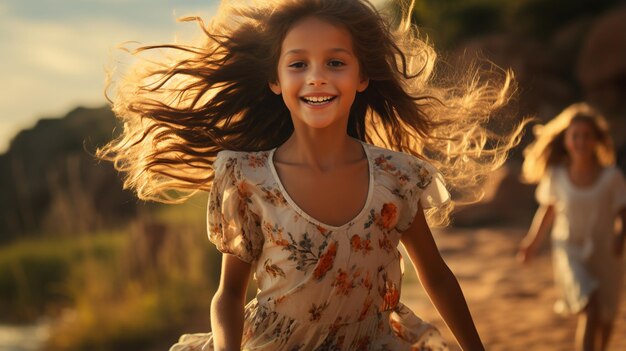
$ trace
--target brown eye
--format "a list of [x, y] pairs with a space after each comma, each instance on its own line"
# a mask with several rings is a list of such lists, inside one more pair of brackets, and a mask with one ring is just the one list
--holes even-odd
[[295, 62], [291, 64], [287, 67], [298, 69], [300, 69], [306, 67], [305, 63], [303, 62]]

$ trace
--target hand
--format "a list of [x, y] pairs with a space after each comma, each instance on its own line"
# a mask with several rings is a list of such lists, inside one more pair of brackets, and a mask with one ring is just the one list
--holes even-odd
[[621, 257], [623, 255], [625, 239], [626, 239], [626, 234], [620, 234], [614, 238], [614, 252], [617, 257]]
[[531, 260], [534, 254], [535, 249], [533, 245], [530, 245], [522, 244], [519, 249], [517, 255], [517, 260], [523, 264], [528, 264]]

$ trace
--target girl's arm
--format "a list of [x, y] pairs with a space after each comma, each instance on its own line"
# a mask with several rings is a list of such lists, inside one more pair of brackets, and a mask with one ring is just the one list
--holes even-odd
[[443, 260], [437, 248], [425, 218], [421, 204], [418, 204], [418, 211], [409, 229], [404, 232], [401, 240], [418, 274], [420, 280], [431, 300], [449, 328], [452, 332], [463, 350], [484, 350], [483, 346], [474, 324], [461, 289], [455, 277]]
[[543, 241], [553, 224], [555, 215], [554, 206], [552, 205], [540, 205], [535, 215], [528, 233], [522, 241], [518, 254], [519, 260], [523, 263], [528, 263], [536, 251]]
[[621, 223], [621, 228], [620, 232], [617, 236], [615, 243], [614, 251], [617, 256], [621, 256], [623, 255], [625, 240], [626, 242], [626, 208], [622, 208], [619, 214], [620, 215]]
[[219, 287], [212, 300], [211, 307], [211, 324], [214, 341], [214, 350], [221, 351], [240, 350], [243, 330], [243, 322], [245, 298], [251, 269], [251, 265], [232, 255], [224, 254], [222, 257], [222, 267]]

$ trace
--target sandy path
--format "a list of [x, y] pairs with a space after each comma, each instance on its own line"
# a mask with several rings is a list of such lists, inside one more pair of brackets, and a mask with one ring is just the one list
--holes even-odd
[[[476, 324], [487, 350], [504, 350], [508, 351], [523, 350], [569, 351], [574, 349], [573, 343], [576, 323], [575, 317], [562, 317], [553, 313], [552, 308], [555, 297], [549, 252], [546, 248], [529, 266], [523, 267], [514, 259], [517, 244], [524, 233], [519, 229], [479, 229], [477, 230], [452, 230], [436, 234], [436, 240], [444, 258], [459, 280], [473, 315]], [[403, 302], [424, 319], [430, 321], [440, 328], [446, 339], [453, 341], [453, 337], [422, 290], [407, 260], [406, 275], [402, 294]], [[626, 350], [626, 311], [622, 304], [616, 324], [611, 346], [609, 350]], [[622, 294], [626, 296], [626, 288]]]
[[0, 325], [0, 351], [35, 351], [42, 350], [46, 339], [49, 337], [50, 329], [49, 321], [45, 320], [41, 320], [33, 325]]

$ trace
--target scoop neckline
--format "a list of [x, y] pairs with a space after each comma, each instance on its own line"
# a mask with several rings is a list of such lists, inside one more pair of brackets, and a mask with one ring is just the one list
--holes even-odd
[[561, 168], [562, 175], [565, 179], [566, 182], [570, 188], [578, 192], [590, 192], [594, 190], [603, 182], [605, 177], [608, 172], [608, 167], [602, 167], [600, 173], [592, 184], [588, 186], [581, 187], [573, 183], [571, 179], [566, 165]]
[[272, 175], [280, 190], [282, 195], [296, 213], [311, 223], [334, 231], [339, 231], [351, 225], [359, 219], [366, 213], [370, 206], [371, 200], [373, 196], [374, 184], [374, 178], [373, 165], [368, 144], [358, 139], [354, 139], [360, 143], [366, 156], [368, 164], [368, 192], [366, 200], [360, 211], [351, 219], [345, 223], [339, 226], [334, 226], [323, 222], [310, 215], [305, 211], [294, 201], [286, 190], [276, 170], [274, 163], [274, 154], [277, 148], [277, 147], [271, 149], [268, 158], [268, 162]]

